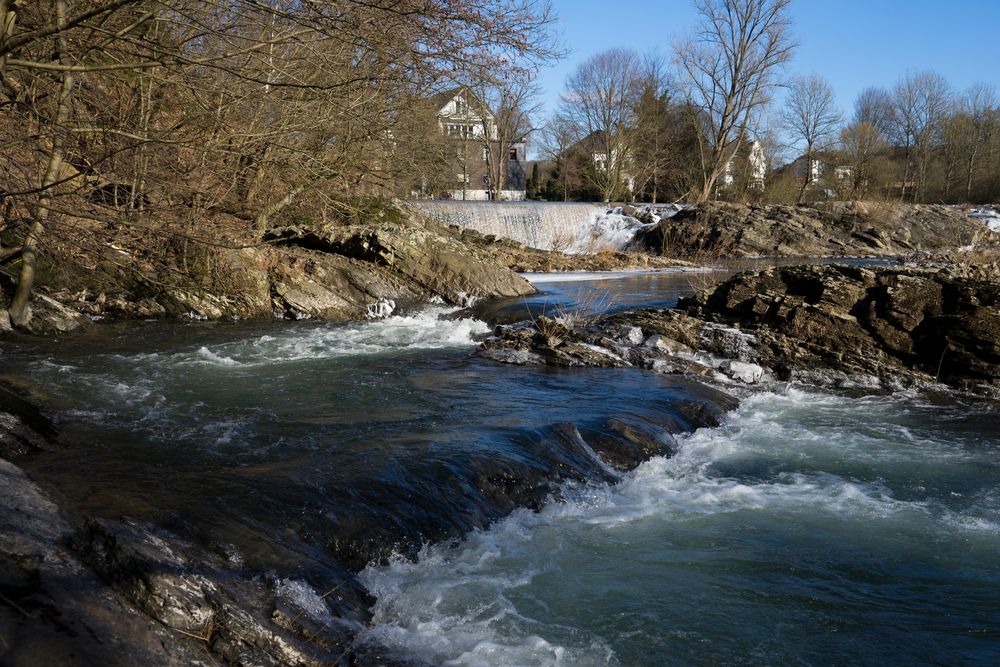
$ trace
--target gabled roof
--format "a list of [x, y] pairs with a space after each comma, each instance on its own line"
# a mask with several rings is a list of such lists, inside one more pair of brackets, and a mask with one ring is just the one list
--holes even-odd
[[439, 113], [449, 103], [458, 96], [459, 92], [464, 92], [470, 104], [481, 108], [492, 117], [492, 111], [479, 98], [471, 89], [463, 85], [458, 85], [446, 89], [432, 95], [429, 98]]
[[433, 94], [428, 98], [435, 108], [439, 111], [457, 96], [458, 92], [464, 89], [462, 86], [455, 86]]

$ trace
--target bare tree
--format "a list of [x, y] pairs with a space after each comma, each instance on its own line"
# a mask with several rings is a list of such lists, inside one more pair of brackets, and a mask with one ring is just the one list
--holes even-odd
[[[91, 2], [0, 0], [0, 204], [10, 234], [22, 241], [19, 253], [0, 252], [4, 274], [20, 274], [9, 312], [18, 325], [25, 320], [35, 255], [62, 244], [64, 252], [104, 251], [114, 230], [126, 227], [143, 234], [196, 239], [196, 227], [212, 212], [224, 212], [233, 222], [234, 244], [256, 243], [275, 220], [299, 207], [311, 213], [353, 196], [394, 193], [418, 145], [400, 139], [413, 126], [413, 103], [456, 72], [487, 71], [530, 72], [559, 53], [549, 30], [554, 19], [549, 0], [176, 0], [106, 0]], [[199, 243], [229, 243], [216, 228], [200, 232]], [[113, 195], [102, 203], [102, 188]]]
[[797, 77], [793, 79], [781, 118], [794, 143], [799, 144], [802, 148], [805, 161], [805, 171], [799, 191], [797, 202], [801, 203], [808, 188], [816, 175], [813, 165], [816, 151], [825, 148], [835, 137], [842, 118], [840, 111], [836, 107], [836, 100], [831, 86], [822, 78], [817, 75], [806, 77]]
[[701, 189], [696, 198], [697, 203], [703, 203], [711, 197], [715, 184], [755, 124], [758, 112], [768, 103], [770, 93], [777, 83], [778, 70], [791, 56], [794, 46], [789, 35], [788, 0], [696, 0], [695, 6], [701, 17], [701, 26], [695, 35], [679, 43], [675, 49], [675, 57], [686, 80], [690, 101], [702, 113], [695, 118], [703, 144], [703, 176]]
[[51, 136], [47, 138], [50, 145], [46, 168], [39, 185], [39, 196], [33, 219], [21, 247], [21, 267], [16, 288], [8, 309], [11, 322], [14, 326], [27, 327], [30, 320], [29, 300], [35, 280], [36, 250], [50, 213], [52, 202], [52, 187], [58, 182], [64, 157], [65, 128], [71, 116], [74, 75], [69, 67], [67, 43], [65, 32], [68, 20], [67, 0], [55, 0], [55, 21], [58, 29], [53, 64], [58, 65], [61, 71], [61, 83], [55, 105], [54, 122], [50, 125]]
[[528, 72], [507, 72], [505, 76], [497, 77], [484, 72], [471, 86], [478, 103], [483, 106], [478, 115], [482, 130], [474, 134], [485, 157], [488, 197], [495, 200], [500, 198], [502, 192], [508, 188], [508, 176], [515, 172], [523, 179], [524, 156], [520, 150], [527, 141], [533, 129], [531, 117], [538, 109], [538, 91]]
[[913, 159], [916, 159], [916, 180], [913, 196], [914, 200], [920, 201], [926, 191], [928, 171], [934, 144], [939, 138], [943, 120], [947, 112], [951, 92], [947, 81], [938, 73], [927, 71], [906, 76], [897, 85], [894, 92], [895, 110], [895, 136], [904, 149], [904, 167], [900, 198], [905, 198], [909, 179], [912, 174]]
[[568, 201], [570, 189], [577, 185], [578, 176], [577, 171], [572, 159], [571, 150], [580, 140], [578, 129], [575, 123], [563, 113], [556, 111], [541, 130], [540, 136], [541, 140], [539, 146], [543, 155], [555, 163], [555, 173], [561, 192], [563, 201]]
[[877, 171], [876, 166], [883, 155], [887, 145], [880, 130], [871, 122], [856, 120], [842, 130], [840, 139], [842, 152], [850, 170], [850, 194], [856, 199], [863, 199], [872, 187]]
[[610, 201], [621, 194], [635, 140], [635, 105], [642, 81], [642, 61], [636, 52], [624, 49], [612, 49], [598, 54], [580, 64], [568, 80], [562, 102], [563, 114], [575, 124], [583, 143], [582, 147], [592, 159], [592, 167], [588, 172], [588, 178], [600, 193], [604, 201]]
[[855, 100], [854, 113], [852, 124], [868, 123], [885, 139], [889, 137], [895, 122], [895, 108], [892, 94], [883, 88], [869, 87], [862, 91]]
[[974, 180], [981, 167], [983, 154], [988, 150], [1000, 131], [997, 116], [998, 101], [995, 88], [988, 84], [979, 83], [972, 86], [956, 101], [955, 111], [948, 122], [949, 144], [957, 145], [956, 160], [960, 163], [963, 179], [965, 201], [971, 201]]

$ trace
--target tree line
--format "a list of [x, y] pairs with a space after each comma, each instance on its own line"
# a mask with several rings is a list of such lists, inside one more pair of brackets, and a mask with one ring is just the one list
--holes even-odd
[[[676, 45], [670, 57], [617, 48], [602, 52], [580, 64], [567, 80], [561, 102], [535, 137], [543, 161], [529, 185], [529, 197], [552, 200], [618, 200], [703, 202], [712, 198], [781, 202], [798, 202], [832, 198], [883, 198], [911, 202], [988, 203], [1000, 200], [1000, 106], [994, 86], [980, 83], [958, 92], [940, 75], [931, 71], [908, 73], [891, 89], [869, 88], [858, 96], [851, 116], [843, 117], [830, 84], [819, 75], [786, 77], [784, 69], [796, 47], [789, 30], [787, 0], [697, 0], [700, 27]], [[764, 169], [751, 157], [755, 151], [764, 157]], [[780, 89], [785, 91], [782, 105], [773, 103]]]

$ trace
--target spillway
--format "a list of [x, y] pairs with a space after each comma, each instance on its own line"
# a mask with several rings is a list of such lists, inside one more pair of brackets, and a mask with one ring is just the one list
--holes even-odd
[[608, 249], [619, 250], [628, 246], [638, 230], [647, 225], [634, 218], [609, 209], [608, 204], [544, 202], [417, 201], [411, 204], [438, 222], [514, 240], [530, 247], [548, 250], [557, 250], [573, 254], [593, 253]]

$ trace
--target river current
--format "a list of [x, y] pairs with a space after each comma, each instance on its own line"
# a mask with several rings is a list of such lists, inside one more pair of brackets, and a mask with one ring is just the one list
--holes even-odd
[[[999, 664], [1000, 647], [1000, 405], [942, 393], [916, 392], [874, 397], [823, 393], [807, 387], [780, 385], [759, 391], [737, 390], [742, 402], [719, 426], [680, 436], [677, 455], [652, 459], [613, 484], [570, 485], [538, 511], [519, 509], [485, 529], [424, 545], [415, 559], [400, 556], [364, 567], [360, 578], [375, 598], [374, 623], [365, 635], [402, 656], [453, 665], [867, 664]], [[427, 511], [449, 512], [452, 473], [476, 458], [517, 454], [554, 423], [569, 421], [583, 427], [614, 415], [642, 416], [699, 394], [695, 384], [638, 370], [559, 370], [507, 367], [474, 356], [475, 343], [490, 331], [481, 319], [455, 319], [441, 307], [379, 321], [339, 326], [315, 323], [123, 325], [60, 341], [24, 340], [2, 350], [0, 372], [17, 377], [55, 415], [66, 449], [33, 455], [18, 463], [80, 514], [151, 518], [197, 539], [224, 545], [250, 567], [315, 580], [330, 566], [326, 534], [358, 506], [397, 505], [403, 520], [417, 521]], [[541, 296], [488, 307], [481, 317], [511, 319], [521, 313], [581, 307], [597, 311], [642, 304], [668, 305], [693, 285], [685, 274], [624, 274], [613, 279], [539, 283]]]

